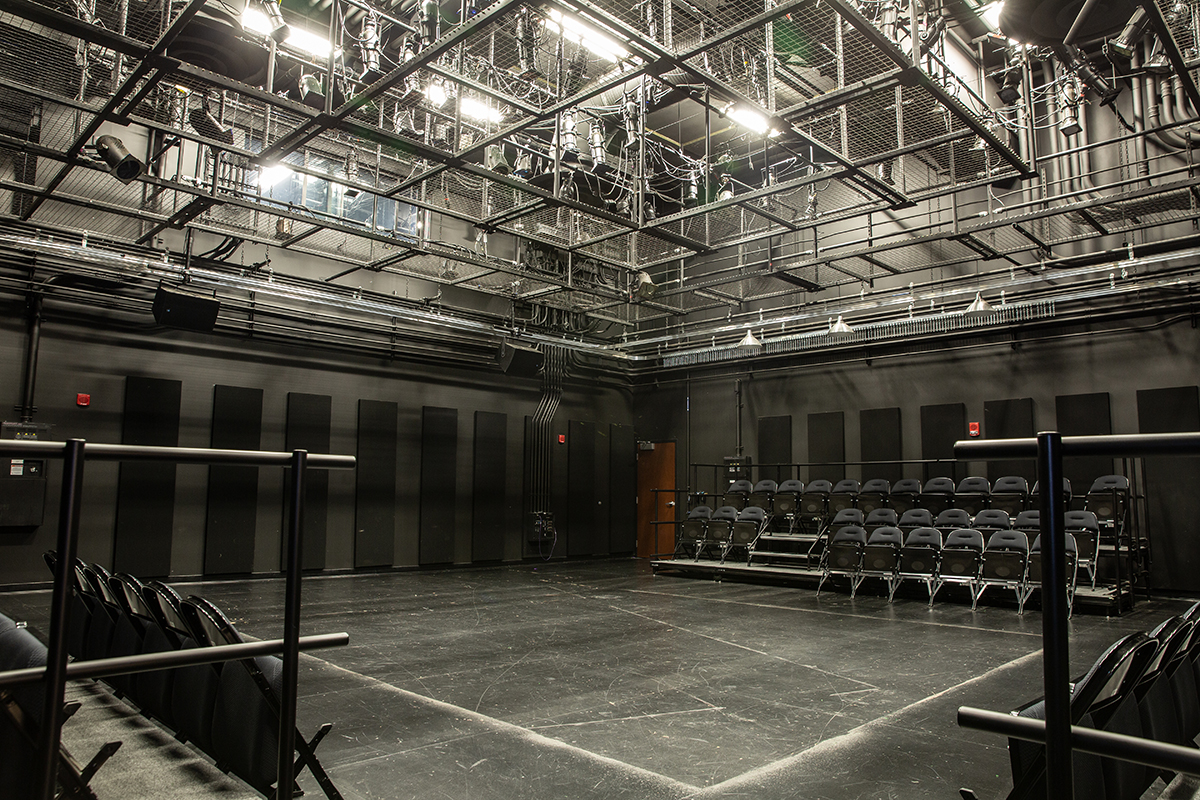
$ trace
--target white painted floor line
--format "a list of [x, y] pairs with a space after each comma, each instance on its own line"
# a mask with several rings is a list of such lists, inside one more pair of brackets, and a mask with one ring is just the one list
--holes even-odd
[[1040, 648], [979, 675], [902, 707], [886, 715], [867, 722], [843, 734], [822, 741], [807, 750], [754, 769], [718, 784], [699, 790], [684, 800], [700, 800], [710, 796], [719, 796], [745, 788], [755, 782], [782, 772], [808, 759], [826, 752], [854, 745], [875, 728], [882, 726], [914, 709], [968, 686], [988, 680], [1000, 673], [1041, 657]]
[[608, 718], [569, 723], [530, 726], [529, 730], [542, 730], [555, 728], [578, 727], [601, 724], [606, 724], [647, 719], [653, 719], [670, 716], [718, 711], [724, 711], [726, 707], [709, 705], [708, 707], [667, 712], [652, 713], [618, 718]]
[[[388, 692], [402, 697], [411, 702], [466, 719], [499, 733], [515, 737], [536, 746], [554, 750], [564, 751], [633, 777], [658, 783], [665, 789], [681, 794], [695, 792], [699, 788], [666, 776], [539, 734], [529, 729], [442, 701], [397, 687], [380, 680], [328, 662], [323, 662], [330, 668], [353, 675]], [[351, 762], [340, 766], [349, 767], [361, 762]], [[361, 763], [377, 760], [377, 757], [365, 759]]]
[[628, 589], [628, 593], [692, 600], [700, 602], [712, 602], [761, 608], [852, 618], [858, 620], [885, 623], [890, 622], [979, 631], [991, 634], [1005, 634], [1041, 638], [1041, 631], [1018, 631], [983, 628], [975, 626], [925, 620], [902, 619], [874, 617], [866, 614], [834, 611], [737, 600], [635, 589]]

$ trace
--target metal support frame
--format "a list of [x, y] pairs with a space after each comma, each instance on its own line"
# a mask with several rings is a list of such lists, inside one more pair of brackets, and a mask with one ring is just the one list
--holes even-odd
[[[1043, 664], [1046, 717], [1042, 734], [1046, 743], [1047, 797], [1052, 800], [1072, 797], [1072, 746], [1082, 729], [1073, 729], [1070, 720], [1070, 695], [1067, 621], [1069, 614], [1066, 591], [1063, 477], [1063, 457], [1086, 455], [1123, 456], [1158, 454], [1200, 454], [1200, 433], [1062, 437], [1058, 432], [1042, 432], [1034, 439], [1018, 439], [983, 441], [960, 440], [954, 444], [954, 456], [960, 460], [998, 460], [1036, 456], [1038, 460], [1038, 479], [1041, 486], [1041, 508], [1043, 620]], [[997, 725], [991, 724], [983, 729], [1002, 732]], [[1194, 772], [1197, 764], [1192, 762], [1190, 769]]]
[[[67, 651], [72, 573], [76, 554], [85, 459], [104, 461], [164, 461], [199, 464], [235, 464], [261, 466], [291, 466], [293, 470], [285, 617], [283, 694], [281, 699], [277, 797], [290, 800], [293, 795], [293, 760], [298, 673], [301, 558], [305, 480], [307, 467], [335, 469], [354, 468], [357, 460], [352, 456], [310, 455], [305, 451], [280, 452], [161, 447], [107, 444], [87, 444], [81, 438], [62, 442], [15, 440], [0, 441], [0, 454], [27, 455], [63, 458], [63, 482], [61, 490], [56, 564], [52, 598], [42, 726], [38, 734], [37, 788], [39, 800], [52, 800], [55, 795], [66, 680], [82, 670], [67, 668]], [[163, 654], [151, 654], [88, 664], [101, 668], [100, 674], [117, 674], [164, 666]], [[37, 675], [0, 673], [0, 685], [35, 680]], [[234, 660], [247, 657], [241, 650], [226, 650], [224, 655], [211, 660]], [[349, 639], [342, 633], [320, 647], [346, 643]]]

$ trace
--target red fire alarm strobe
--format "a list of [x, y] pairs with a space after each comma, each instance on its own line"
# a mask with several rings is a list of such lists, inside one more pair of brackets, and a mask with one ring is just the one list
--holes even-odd
[[565, 444], [566, 440], [566, 435], [561, 433], [558, 437], [558, 442], [561, 444]]
[[78, 393], [77, 392], [76, 403], [78, 407], [88, 407], [90, 404], [90, 394]]
[[980, 436], [980, 424], [977, 422], [969, 422], [968, 427], [968, 435], [973, 438]]

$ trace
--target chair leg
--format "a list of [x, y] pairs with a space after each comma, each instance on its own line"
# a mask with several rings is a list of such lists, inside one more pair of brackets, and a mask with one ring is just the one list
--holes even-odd
[[935, 597], [942, 585], [942, 581], [934, 576], [926, 580], [929, 591], [929, 608], [933, 607]]
[[973, 612], [977, 610], [977, 605], [979, 600], [987, 587], [987, 584], [982, 584], [978, 586], [977, 591], [975, 586], [969, 586], [970, 593], [972, 598], [972, 604], [971, 609]]
[[895, 576], [890, 576], [887, 578], [888, 588], [888, 603], [891, 604], [894, 600], [894, 595], [898, 588], [901, 580]]
[[865, 578], [865, 576], [857, 574], [851, 574], [851, 600], [855, 597], [857, 589]]
[[822, 587], [825, 581], [829, 576], [828, 572], [824, 572], [819, 582], [816, 592], [816, 596], [819, 597]]

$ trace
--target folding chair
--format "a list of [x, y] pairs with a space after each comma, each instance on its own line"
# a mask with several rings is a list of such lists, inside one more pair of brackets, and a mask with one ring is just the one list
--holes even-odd
[[[222, 670], [213, 715], [213, 755], [218, 765], [234, 773], [262, 793], [271, 796], [277, 777], [278, 740], [282, 675], [282, 660], [272, 656], [227, 663]], [[315, 754], [316, 747], [332, 728], [332, 723], [322, 724], [311, 739], [306, 739], [299, 730], [295, 730], [296, 771], [307, 766], [329, 800], [341, 800], [341, 796]], [[192, 596], [183, 605], [184, 614], [194, 617], [205, 630], [220, 636], [220, 640], [209, 643], [236, 644], [244, 640], [221, 610], [203, 598]]]
[[[673, 556], [681, 553], [698, 558], [699, 550], [704, 545], [707, 525], [713, 513], [712, 509], [707, 506], [697, 506], [689, 511], [686, 520], [681, 520]], [[689, 546], [694, 551], [689, 554]]]
[[889, 603], [893, 602], [895, 591], [899, 584], [898, 571], [900, 564], [900, 553], [903, 546], [903, 532], [897, 527], [881, 527], [870, 533], [864, 550], [861, 571], [862, 578], [879, 577], [887, 582]]
[[864, 526], [869, 534], [882, 527], [896, 527], [898, 524], [898, 518], [896, 512], [891, 508], [880, 507], [868, 512], [864, 524]]
[[748, 496], [753, 490], [753, 484], [748, 480], [737, 480], [730, 484], [724, 493], [721, 502], [721, 506], [731, 506], [738, 510], [740, 510], [746, 506]]
[[989, 508], [1005, 510], [1012, 518], [1028, 508], [1029, 492], [1028, 482], [1024, 477], [1016, 476], [1003, 476], [995, 481], [992, 487], [989, 503]]
[[984, 547], [983, 533], [975, 529], [958, 529], [947, 535], [942, 547], [939, 569], [940, 587], [950, 583], [964, 584], [973, 595], [976, 590], [982, 564]]
[[817, 589], [818, 597], [825, 581], [834, 574], [847, 575], [850, 579], [852, 599], [862, 579], [861, 572], [864, 551], [867, 541], [867, 534], [861, 526], [849, 525], [839, 528], [831, 539], [826, 551], [822, 573]]
[[1074, 536], [1078, 546], [1078, 564], [1088, 571], [1091, 588], [1095, 587], [1100, 526], [1097, 517], [1092, 511], [1067, 511], [1064, 515], [1064, 530]]
[[835, 513], [843, 509], [855, 507], [860, 489], [859, 481], [851, 479], [840, 480], [833, 488], [828, 497], [828, 512]]
[[900, 564], [897, 572], [898, 584], [908, 579], [919, 580], [926, 585], [929, 596], [929, 606], [932, 607], [934, 597], [940, 585], [939, 566], [943, 537], [939, 531], [931, 527], [919, 527], [907, 533], [900, 554]]
[[918, 528], [926, 528], [933, 527], [933, 516], [927, 509], [919, 508], [914, 508], [902, 513], [898, 522], [898, 527], [907, 532], [910, 532]]
[[971, 527], [978, 530], [988, 532], [1012, 529], [1012, 522], [1007, 512], [999, 509], [984, 509], [975, 515]]
[[933, 522], [933, 526], [946, 533], [953, 530], [967, 528], [971, 527], [971, 516], [966, 510], [959, 508], [952, 508], [944, 510], [937, 515]]
[[747, 507], [755, 506], [764, 510], [767, 514], [771, 514], [774, 495], [778, 488], [776, 481], [769, 479], [764, 479], [755, 484], [752, 491], [747, 499]]
[[968, 477], [961, 480], [955, 489], [954, 498], [954, 507], [965, 510], [972, 518], [981, 510], [987, 507], [991, 492], [990, 482], [984, 477]]
[[887, 506], [890, 489], [890, 483], [884, 479], [871, 479], [864, 482], [858, 494], [856, 507], [862, 510], [864, 514], [868, 515], [873, 511]]
[[907, 511], [916, 508], [921, 489], [921, 482], [916, 479], [901, 479], [892, 486], [888, 498], [888, 506], [897, 512], [901, 516]]
[[1028, 534], [1036, 535], [1040, 530], [1040, 510], [1034, 509], [1030, 509], [1019, 512], [1013, 521], [1013, 528], [1024, 532]]
[[833, 489], [832, 483], [826, 480], [817, 479], [808, 483], [800, 497], [800, 504], [794, 518], [800, 527], [810, 529], [812, 533], [819, 531], [828, 514], [829, 496]]
[[793, 517], [800, 505], [800, 498], [804, 490], [804, 485], [800, 480], [791, 479], [783, 481], [779, 484], [773, 498], [773, 511], [776, 516]]
[[768, 514], [762, 508], [751, 505], [739, 512], [736, 520], [731, 526], [729, 538], [721, 545], [721, 563], [724, 563], [729, 553], [735, 549], [744, 549], [749, 555], [749, 550], [765, 526]]
[[1010, 530], [998, 530], [990, 536], [983, 552], [980, 574], [972, 598], [972, 610], [976, 609], [979, 600], [989, 586], [998, 586], [1011, 589], [1018, 603], [1018, 615], [1023, 613], [1030, 545], [1026, 533]]
[[[1041, 556], [1041, 538], [1039, 534], [1034, 540], [1029, 552], [1028, 563], [1023, 596], [1020, 603], [1022, 609], [1034, 592], [1041, 590], [1043, 571], [1043, 562]], [[1077, 547], [1075, 538], [1071, 534], [1066, 534], [1064, 549], [1065, 565], [1066, 593], [1068, 606], [1068, 619], [1073, 611], [1073, 602], [1075, 593], [1077, 570]]]
[[739, 510], [732, 506], [723, 506], [713, 512], [705, 528], [705, 536], [703, 541], [697, 548], [694, 560], [698, 561], [701, 554], [705, 551], [723, 552], [725, 546], [730, 540], [733, 524], [738, 518]]
[[943, 477], [929, 479], [924, 485], [917, 501], [917, 507], [924, 508], [935, 516], [942, 511], [952, 506], [956, 486], [953, 480]]

